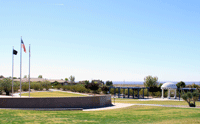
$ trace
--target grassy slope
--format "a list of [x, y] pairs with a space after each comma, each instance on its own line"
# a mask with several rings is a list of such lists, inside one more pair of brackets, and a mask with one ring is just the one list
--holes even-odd
[[[57, 92], [35, 92], [30, 94], [31, 97], [73, 97], [82, 96], [86, 96], [81, 94], [76, 94], [64, 92], [55, 91]], [[29, 96], [29, 93], [25, 93], [23, 94], [21, 95], [23, 96]]]
[[162, 107], [140, 106], [133, 106], [127, 108], [111, 110], [101, 111], [93, 111], [89, 112], [79, 111], [39, 111], [17, 110], [0, 110], [0, 123], [200, 123], [200, 113], [199, 109], [181, 108], [172, 108]]

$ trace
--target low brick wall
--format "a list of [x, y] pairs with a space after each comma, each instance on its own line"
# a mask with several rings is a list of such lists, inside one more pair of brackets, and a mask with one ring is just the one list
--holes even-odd
[[103, 96], [96, 96], [78, 97], [57, 97], [39, 98], [0, 98], [0, 108], [85, 108], [92, 108], [103, 107], [112, 105], [111, 101], [111, 97], [110, 95], [107, 95]]

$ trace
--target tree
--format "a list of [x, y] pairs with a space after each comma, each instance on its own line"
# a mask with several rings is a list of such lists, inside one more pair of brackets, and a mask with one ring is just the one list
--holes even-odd
[[147, 87], [153, 87], [158, 86], [158, 82], [156, 81], [158, 81], [158, 77], [153, 77], [149, 75], [150, 76], [146, 76], [144, 79], [144, 86]]
[[9, 95], [9, 93], [11, 90], [12, 84], [12, 80], [8, 78], [4, 78], [1, 84], [2, 89], [6, 92], [6, 95]]
[[99, 84], [97, 83], [91, 82], [93, 83], [89, 83], [86, 87], [93, 91], [95, 94], [96, 92], [99, 88]]
[[[189, 92], [185, 93], [181, 95], [184, 100], [188, 103], [190, 107], [195, 107], [196, 106], [195, 103], [198, 99], [199, 95], [198, 91], [196, 89], [193, 93]], [[194, 101], [193, 102], [193, 103], [190, 102]]]
[[65, 78], [65, 81], [68, 82], [68, 78]]
[[42, 75], [39, 75], [38, 78], [43, 78]]
[[113, 85], [112, 81], [106, 81], [106, 86], [113, 86]]
[[101, 89], [105, 95], [106, 94], [107, 94], [109, 90], [109, 87], [105, 86], [104, 85]]
[[27, 78], [27, 75], [24, 75], [24, 78]]
[[75, 79], [75, 77], [71, 75], [69, 78], [70, 82], [73, 83], [74, 83]]
[[181, 81], [176, 84], [177, 88], [184, 88], [186, 86], [185, 83], [186, 82]]

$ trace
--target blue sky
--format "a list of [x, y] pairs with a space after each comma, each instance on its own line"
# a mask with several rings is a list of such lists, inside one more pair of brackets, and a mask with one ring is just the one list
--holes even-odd
[[[17, 1], [11, 0], [0, 0], [0, 54], [1, 58], [0, 67], [0, 75], [11, 76], [12, 72], [12, 45], [18, 51], [20, 51], [20, 38], [22, 37], [28, 52], [28, 45], [31, 44], [31, 77], [36, 77], [41, 74], [44, 78], [59, 79], [67, 77], [71, 75], [75, 76], [76, 81], [96, 79], [118, 81], [143, 81], [145, 76], [150, 75], [158, 77], [159, 81], [200, 81], [200, 60], [199, 56], [200, 50], [199, 48], [200, 44], [200, 1], [196, 0], [186, 1], [188, 0], [170, 0], [166, 1], [162, 0], [108, 0], [57, 0], [27, 1], [21, 0]], [[23, 53], [23, 57], [22, 76], [28, 75], [28, 53]], [[15, 58], [14, 76], [20, 77], [20, 53]]]

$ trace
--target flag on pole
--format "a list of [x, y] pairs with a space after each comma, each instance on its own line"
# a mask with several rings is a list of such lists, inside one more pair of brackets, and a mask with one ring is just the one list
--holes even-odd
[[13, 50], [13, 54], [16, 55], [17, 55], [18, 51], [17, 52], [14, 48]]
[[26, 49], [23, 41], [21, 38], [21, 44], [23, 48], [25, 53], [26, 53]]

